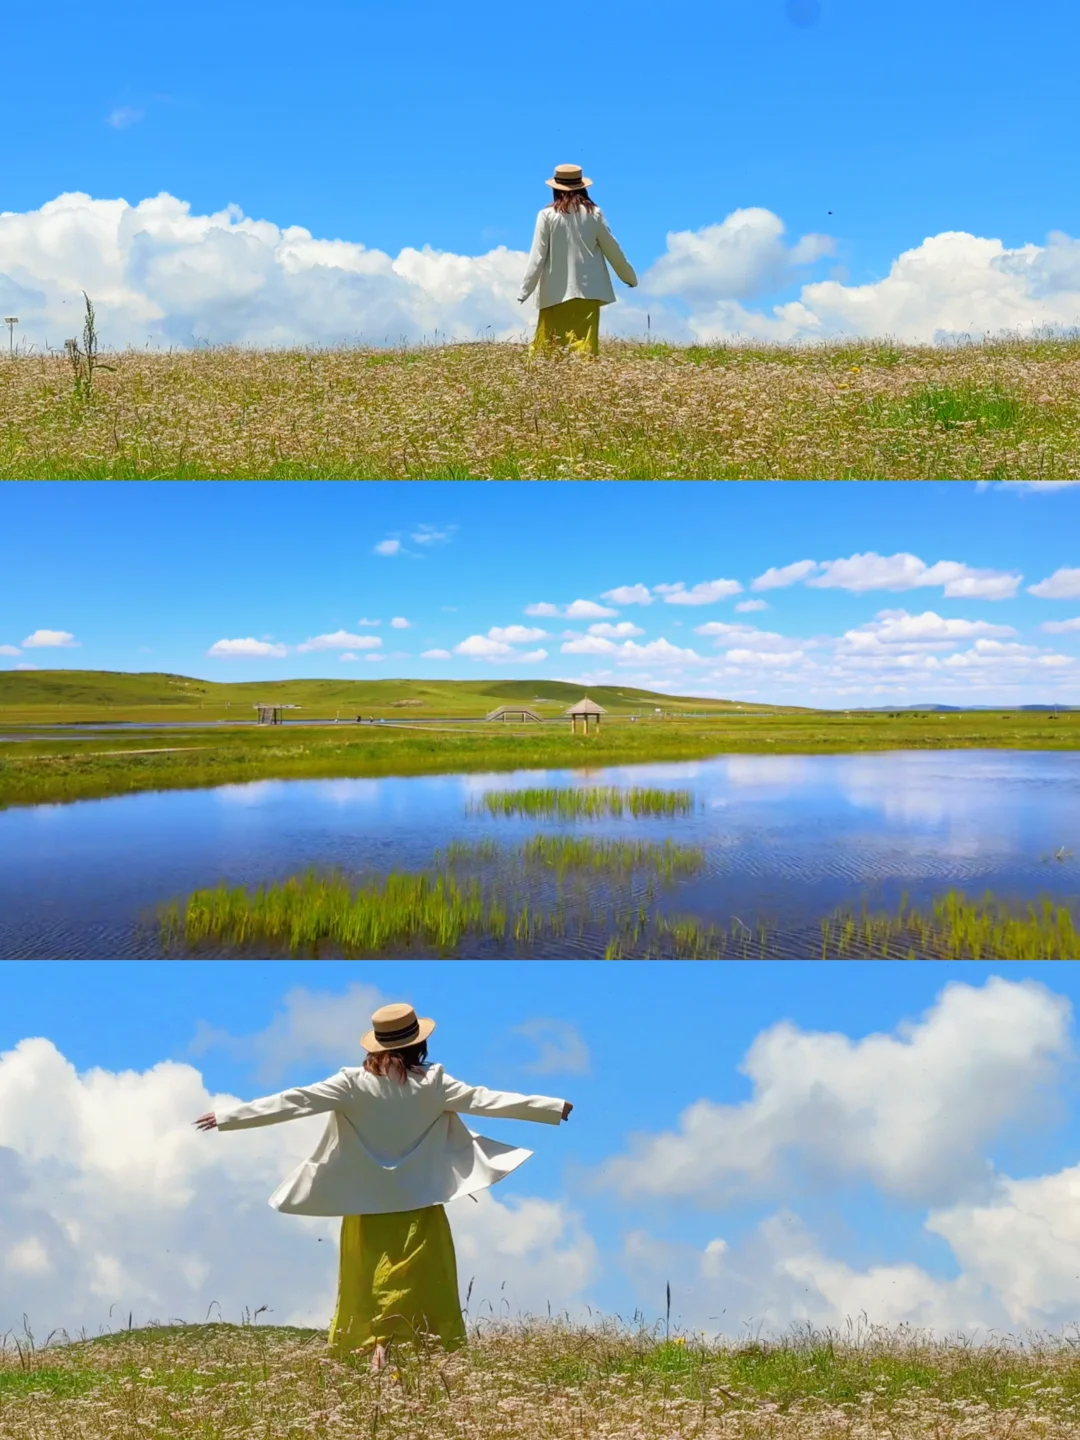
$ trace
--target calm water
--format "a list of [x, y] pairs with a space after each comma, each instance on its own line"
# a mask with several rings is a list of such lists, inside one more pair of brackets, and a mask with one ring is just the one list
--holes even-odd
[[[1046, 894], [1073, 900], [1080, 886], [1080, 753], [955, 751], [839, 756], [727, 756], [707, 761], [569, 771], [321, 781], [266, 781], [199, 791], [163, 793], [0, 811], [0, 956], [56, 958], [150, 957], [160, 952], [149, 918], [159, 904], [220, 881], [251, 886], [313, 866], [365, 872], [424, 868], [450, 840], [519, 842], [539, 832], [675, 840], [704, 847], [707, 866], [661, 899], [661, 909], [727, 927], [735, 917], [752, 928], [760, 919], [795, 932], [840, 905], [893, 907], [905, 891], [917, 903], [951, 887], [1017, 898]], [[692, 790], [698, 803], [695, 815], [676, 819], [608, 820], [568, 825], [470, 815], [467, 806], [487, 788], [588, 784], [643, 785]], [[545, 945], [536, 954], [603, 954], [603, 942], [596, 936]], [[490, 946], [475, 946], [469, 954], [492, 954]]]

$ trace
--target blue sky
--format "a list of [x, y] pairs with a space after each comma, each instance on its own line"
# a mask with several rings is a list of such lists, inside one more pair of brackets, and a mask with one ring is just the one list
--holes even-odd
[[106, 483], [8, 484], [0, 494], [6, 588], [0, 666], [164, 671], [227, 680], [322, 676], [567, 679], [584, 685], [622, 683], [676, 693], [833, 706], [888, 703], [1080, 703], [1080, 561], [1077, 486], [814, 482], [485, 484], [476, 483], [248, 483], [127, 485]]
[[[869, 6], [859, 0], [695, 0], [663, 15], [637, 3], [583, 7], [573, 15], [571, 56], [557, 58], [543, 10], [517, 18], [489, 0], [451, 9], [422, 0], [407, 11], [323, 1], [298, 12], [280, 3], [191, 4], [182, 14], [108, 0], [92, 11], [21, 6], [8, 20], [4, 87], [9, 113], [35, 116], [5, 152], [5, 224], [0, 223], [0, 299], [21, 317], [28, 343], [60, 342], [65, 304], [96, 288], [107, 342], [266, 339], [288, 305], [280, 335], [327, 341], [345, 313], [348, 331], [374, 332], [392, 306], [395, 323], [419, 334], [435, 323], [464, 337], [486, 324], [505, 332], [516, 323], [510, 284], [477, 269], [469, 305], [431, 275], [344, 298], [316, 268], [294, 291], [282, 275], [264, 285], [260, 246], [278, 241], [235, 234], [228, 205], [253, 220], [396, 257], [427, 246], [459, 258], [512, 251], [505, 277], [518, 277], [536, 209], [549, 198], [542, 182], [557, 162], [580, 162], [640, 273], [668, 254], [670, 234], [705, 237], [698, 265], [675, 288], [618, 309], [612, 323], [637, 334], [645, 318], [684, 337], [773, 328], [803, 334], [805, 316], [774, 317], [771, 306], [797, 297], [803, 283], [877, 284], [904, 252], [955, 231], [981, 242], [927, 256], [918, 299], [852, 308], [838, 294], [811, 297], [819, 329], [857, 329], [866, 310], [874, 327], [926, 333], [1076, 320], [1076, 248], [1047, 247], [1051, 233], [1080, 234], [1080, 199], [1060, 181], [1080, 141], [1080, 124], [1066, 86], [1046, 82], [1056, 57], [1076, 51], [1080, 18], [1065, 0], [1023, 8], [997, 0]], [[196, 236], [181, 209], [160, 229], [148, 211], [122, 221], [106, 204], [121, 198], [134, 207], [165, 192], [194, 217], [219, 217]], [[737, 214], [756, 216], [733, 247], [709, 230]], [[811, 264], [786, 253], [804, 235], [829, 237]], [[186, 287], [168, 257], [198, 246]], [[65, 193], [94, 203], [42, 211]], [[762, 215], [787, 228], [781, 250]], [[42, 59], [46, 57], [50, 103], [41, 105]], [[1011, 262], [984, 249], [990, 243], [1018, 252]]]
[[[1080, 1303], [1075, 1155], [1078, 1138], [1073, 1013], [1080, 987], [1076, 967], [1032, 964], [660, 964], [623, 966], [617, 987], [604, 964], [202, 963], [7, 964], [0, 1032], [0, 1297], [0, 1329], [29, 1314], [37, 1329], [107, 1323], [106, 1307], [190, 1318], [214, 1296], [233, 1319], [243, 1304], [272, 1304], [275, 1319], [326, 1323], [335, 1225], [272, 1213], [264, 1200], [322, 1132], [320, 1119], [239, 1135], [197, 1136], [188, 1123], [209, 1106], [306, 1083], [358, 1061], [358, 1038], [374, 1005], [403, 998], [438, 1020], [432, 1056], [468, 1082], [571, 1098], [577, 1108], [561, 1130], [477, 1120], [474, 1129], [535, 1148], [529, 1164], [482, 1201], [452, 1206], [463, 1284], [475, 1273], [478, 1297], [510, 1296], [514, 1308], [661, 1312], [667, 1280], [686, 1324], [732, 1332], [753, 1318], [777, 1330], [800, 1318], [835, 1324], [865, 1307], [874, 1321], [908, 1320], [942, 1330], [1054, 1328], [1075, 1319]], [[664, 1034], [691, 1036], [674, 1054], [664, 1052]]]

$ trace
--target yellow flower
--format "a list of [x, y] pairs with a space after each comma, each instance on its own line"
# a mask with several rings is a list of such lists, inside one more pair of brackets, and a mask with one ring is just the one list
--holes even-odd
[[676, 1337], [673, 1343], [676, 1345], [685, 1345], [686, 1343], [685, 1337], [680, 1336]]

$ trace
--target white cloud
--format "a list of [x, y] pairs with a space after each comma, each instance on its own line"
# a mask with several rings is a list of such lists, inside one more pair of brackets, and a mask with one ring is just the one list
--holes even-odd
[[548, 633], [540, 628], [517, 625], [511, 625], [504, 627], [491, 627], [487, 633], [489, 638], [496, 641], [510, 644], [523, 643], [546, 638]]
[[416, 543], [422, 545], [433, 545], [447, 542], [457, 527], [452, 525], [440, 530], [436, 527], [428, 525], [420, 525], [416, 531], [411, 534], [411, 539]]
[[727, 579], [717, 579], [696, 584], [688, 590], [682, 582], [654, 586], [654, 591], [664, 596], [665, 603], [670, 604], [694, 606], [713, 603], [741, 592], [742, 586], [739, 582]]
[[293, 1065], [314, 1063], [334, 1066], [362, 1063], [364, 1055], [359, 1038], [370, 1028], [371, 1013], [390, 1000], [374, 986], [352, 982], [341, 992], [311, 990], [302, 986], [292, 988], [283, 997], [281, 1009], [263, 1030], [239, 1037], [199, 1021], [189, 1049], [192, 1054], [200, 1057], [212, 1049], [224, 1050], [236, 1060], [255, 1064], [254, 1078], [260, 1084], [278, 1081]]
[[106, 123], [112, 128], [120, 130], [128, 128], [140, 122], [144, 117], [145, 112], [137, 108], [126, 106], [121, 106], [113, 109], [106, 118]]
[[641, 645], [631, 640], [625, 641], [619, 648], [620, 663], [648, 663], [668, 665], [682, 663], [701, 663], [704, 658], [691, 648], [678, 647], [662, 638]]
[[360, 627], [377, 627], [381, 625], [381, 620], [375, 620], [364, 618], [362, 618], [357, 622]]
[[614, 624], [607, 622], [600, 622], [587, 626], [588, 634], [610, 638], [626, 638], [644, 635], [645, 631], [631, 622], [625, 621]]
[[37, 665], [27, 662], [17, 664], [13, 668], [17, 671], [34, 671], [40, 669]]
[[552, 1019], [533, 1019], [516, 1028], [515, 1032], [535, 1044], [538, 1050], [535, 1059], [523, 1067], [527, 1072], [538, 1074], [588, 1074], [590, 1069], [590, 1063], [588, 1046], [576, 1027], [570, 1022]]
[[638, 604], [647, 606], [653, 603], [653, 598], [647, 586], [640, 583], [632, 585], [619, 587], [602, 594], [601, 598], [610, 601], [613, 605], [620, 606]]
[[722, 222], [691, 231], [667, 233], [667, 253], [645, 272], [641, 282], [643, 290], [652, 295], [679, 298], [694, 307], [713, 305], [722, 300], [745, 299], [789, 286], [795, 278], [799, 268], [833, 252], [834, 242], [826, 236], [807, 235], [794, 246], [784, 245], [785, 225], [774, 213], [761, 208], [737, 209]]
[[506, 657], [513, 654], [512, 647], [504, 642], [496, 641], [480, 635], [472, 635], [454, 647], [454, 654], [475, 658], [487, 658]]
[[565, 619], [599, 619], [611, 617], [617, 614], [616, 610], [600, 605], [593, 601], [582, 599], [577, 599], [567, 606], [564, 612]]
[[69, 648], [77, 645], [74, 635], [69, 632], [40, 629], [23, 639], [21, 643], [24, 648]]
[[380, 637], [358, 635], [342, 630], [311, 637], [296, 647], [298, 652], [326, 651], [331, 650], [367, 650], [382, 646]]
[[390, 622], [391, 628], [400, 629], [411, 628], [411, 622], [403, 617], [393, 617]]
[[[213, 214], [195, 215], [188, 204], [165, 193], [134, 204], [68, 192], [31, 211], [0, 214], [0, 268], [27, 342], [40, 348], [64, 333], [84, 288], [95, 300], [106, 346], [187, 346], [199, 341], [258, 346], [419, 341], [436, 333], [450, 341], [523, 338], [530, 323], [515, 300], [527, 256], [502, 246], [475, 257], [406, 246], [395, 256], [350, 240], [317, 238], [305, 229], [246, 217], [235, 204]], [[737, 337], [789, 341], [844, 335], [886, 335], [919, 341], [1073, 325], [1080, 310], [1080, 242], [1053, 232], [1046, 243], [1007, 248], [1000, 240], [951, 231], [928, 238], [896, 259], [887, 277], [862, 286], [831, 280], [804, 284], [796, 300], [752, 310], [745, 301], [794, 282], [802, 266], [815, 263], [832, 251], [830, 238], [811, 234], [789, 246], [781, 218], [763, 208], [744, 208], [698, 230], [670, 233], [665, 251], [643, 274], [642, 289], [656, 335], [704, 341]], [[615, 332], [641, 334], [645, 310], [641, 302], [615, 306]], [[112, 113], [119, 121], [135, 114], [122, 106]]]
[[930, 610], [914, 616], [903, 609], [878, 611], [876, 619], [844, 633], [839, 642], [839, 648], [864, 653], [879, 651], [888, 646], [919, 647], [944, 649], [978, 637], [1011, 637], [1017, 633], [1012, 627], [983, 621], [972, 621], [956, 618], [945, 618]]
[[562, 654], [615, 654], [619, 647], [611, 640], [603, 637], [591, 635], [585, 635], [564, 643], [559, 647]]
[[544, 648], [539, 648], [534, 650], [520, 654], [516, 658], [520, 663], [529, 664], [538, 663], [548, 658], [548, 653]]
[[399, 554], [402, 550], [402, 545], [400, 540], [390, 538], [379, 542], [373, 547], [373, 553], [384, 556], [393, 556]]
[[19, 647], [6, 644], [0, 646], [0, 655], [9, 656], [16, 656], [22, 653]]
[[979, 1148], [1008, 1121], [1034, 1125], [1046, 1114], [1045, 1088], [1068, 1049], [1069, 1002], [1036, 982], [990, 978], [981, 988], [950, 981], [918, 1023], [903, 1022], [894, 1035], [873, 1034], [854, 1041], [843, 1035], [803, 1031], [786, 1020], [758, 1034], [740, 1067], [753, 1084], [753, 1098], [735, 1105], [700, 1099], [683, 1112], [678, 1131], [632, 1137], [629, 1152], [602, 1165], [599, 1178], [625, 1196], [681, 1197], [718, 1208], [740, 1195], [775, 1193], [799, 1183], [800, 1174], [818, 1184], [866, 1178], [891, 1197], [938, 1204], [985, 1198], [993, 1173]]
[[[265, 1203], [282, 1178], [313, 1149], [326, 1122], [320, 1117], [227, 1134], [194, 1130], [193, 1117], [237, 1097], [208, 1093], [195, 1066], [168, 1061], [118, 1074], [98, 1067], [79, 1073], [47, 1038], [25, 1039], [0, 1060], [0, 1330], [19, 1327], [26, 1313], [40, 1332], [109, 1326], [109, 1308], [138, 1325], [151, 1319], [201, 1321], [216, 1299], [226, 1320], [239, 1321], [243, 1307], [269, 1303], [271, 1323], [326, 1326], [331, 1316], [336, 1281], [338, 1219], [281, 1216]], [[475, 1276], [471, 1312], [505, 1294], [514, 1310], [577, 1309], [596, 1269], [596, 1246], [564, 1202], [511, 1194], [503, 1202], [490, 1193], [448, 1207], [458, 1255], [462, 1294]], [[281, 1031], [283, 1042], [307, 1054], [324, 1045], [337, 1022], [328, 1009], [305, 1017], [304, 1006], [295, 1004]], [[340, 1063], [357, 1048], [361, 1010], [339, 1029], [346, 1051], [330, 1063]]]
[[1067, 633], [1080, 631], [1080, 615], [1069, 620], [1045, 622], [1039, 627], [1043, 632], [1057, 634]]
[[560, 613], [557, 606], [548, 602], [540, 602], [525, 606], [525, 612], [527, 615], [539, 617], [557, 617]]
[[449, 650], [439, 648], [435, 648], [421, 652], [421, 658], [428, 659], [448, 660], [452, 658]]
[[959, 562], [943, 561], [930, 565], [910, 553], [900, 553], [887, 557], [870, 552], [824, 563], [821, 573], [805, 581], [813, 588], [839, 588], [856, 593], [882, 589], [896, 591], [940, 585], [947, 598], [979, 598], [995, 600], [1013, 598], [1022, 579], [1021, 575], [983, 569], [975, 569]]
[[221, 639], [211, 646], [207, 654], [216, 658], [281, 658], [287, 654], [286, 646], [278, 643], [271, 643], [249, 637], [238, 639]]
[[694, 628], [694, 633], [708, 637], [715, 637], [717, 644], [737, 644], [757, 650], [780, 651], [796, 651], [802, 642], [788, 638], [777, 632], [763, 631], [744, 623], [708, 622]]
[[1041, 598], [1058, 599], [1080, 597], [1080, 568], [1059, 568], [1048, 578], [1029, 587], [1029, 593]]
[[734, 608], [737, 613], [749, 613], [763, 610], [768, 608], [767, 602], [758, 598], [742, 600], [736, 604]]
[[812, 560], [802, 560], [783, 567], [771, 567], [752, 582], [751, 589], [757, 591], [787, 587], [804, 579], [817, 568], [817, 562]]

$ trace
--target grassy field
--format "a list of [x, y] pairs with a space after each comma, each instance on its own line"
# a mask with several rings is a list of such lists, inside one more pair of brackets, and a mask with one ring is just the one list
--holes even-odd
[[197, 788], [267, 779], [305, 779], [562, 768], [593, 769], [603, 766], [706, 758], [724, 754], [818, 754], [910, 749], [976, 748], [1070, 750], [1080, 748], [1080, 712], [1064, 712], [1055, 720], [1046, 714], [992, 711], [951, 714], [835, 715], [816, 712], [724, 715], [715, 719], [610, 720], [598, 734], [572, 735], [568, 726], [459, 725], [442, 729], [392, 725], [290, 726], [241, 729], [183, 727], [165, 732], [134, 729], [66, 741], [55, 739], [0, 742], [0, 805], [51, 803], [155, 790]]
[[788, 348], [733, 345], [686, 347], [610, 342], [597, 360], [529, 359], [521, 345], [486, 343], [404, 350], [185, 351], [165, 355], [133, 351], [103, 356], [113, 367], [76, 394], [72, 369], [63, 356], [24, 356], [0, 363], [0, 479], [1012, 479], [1080, 478], [1080, 340], [1020, 339], [947, 348], [918, 348], [871, 342]]
[[469, 1346], [451, 1355], [421, 1346], [401, 1348], [381, 1375], [371, 1375], [363, 1362], [329, 1357], [324, 1331], [262, 1325], [176, 1325], [117, 1333], [41, 1349], [9, 1343], [0, 1355], [0, 1435], [10, 1440], [353, 1440], [745, 1440], [1032, 1440], [1074, 1440], [1080, 1431], [1080, 1356], [1070, 1336], [1011, 1338], [981, 1345], [859, 1325], [836, 1331], [797, 1330], [777, 1340], [711, 1344], [673, 1331], [671, 1337], [606, 1321], [584, 1330], [561, 1320], [470, 1324]]

